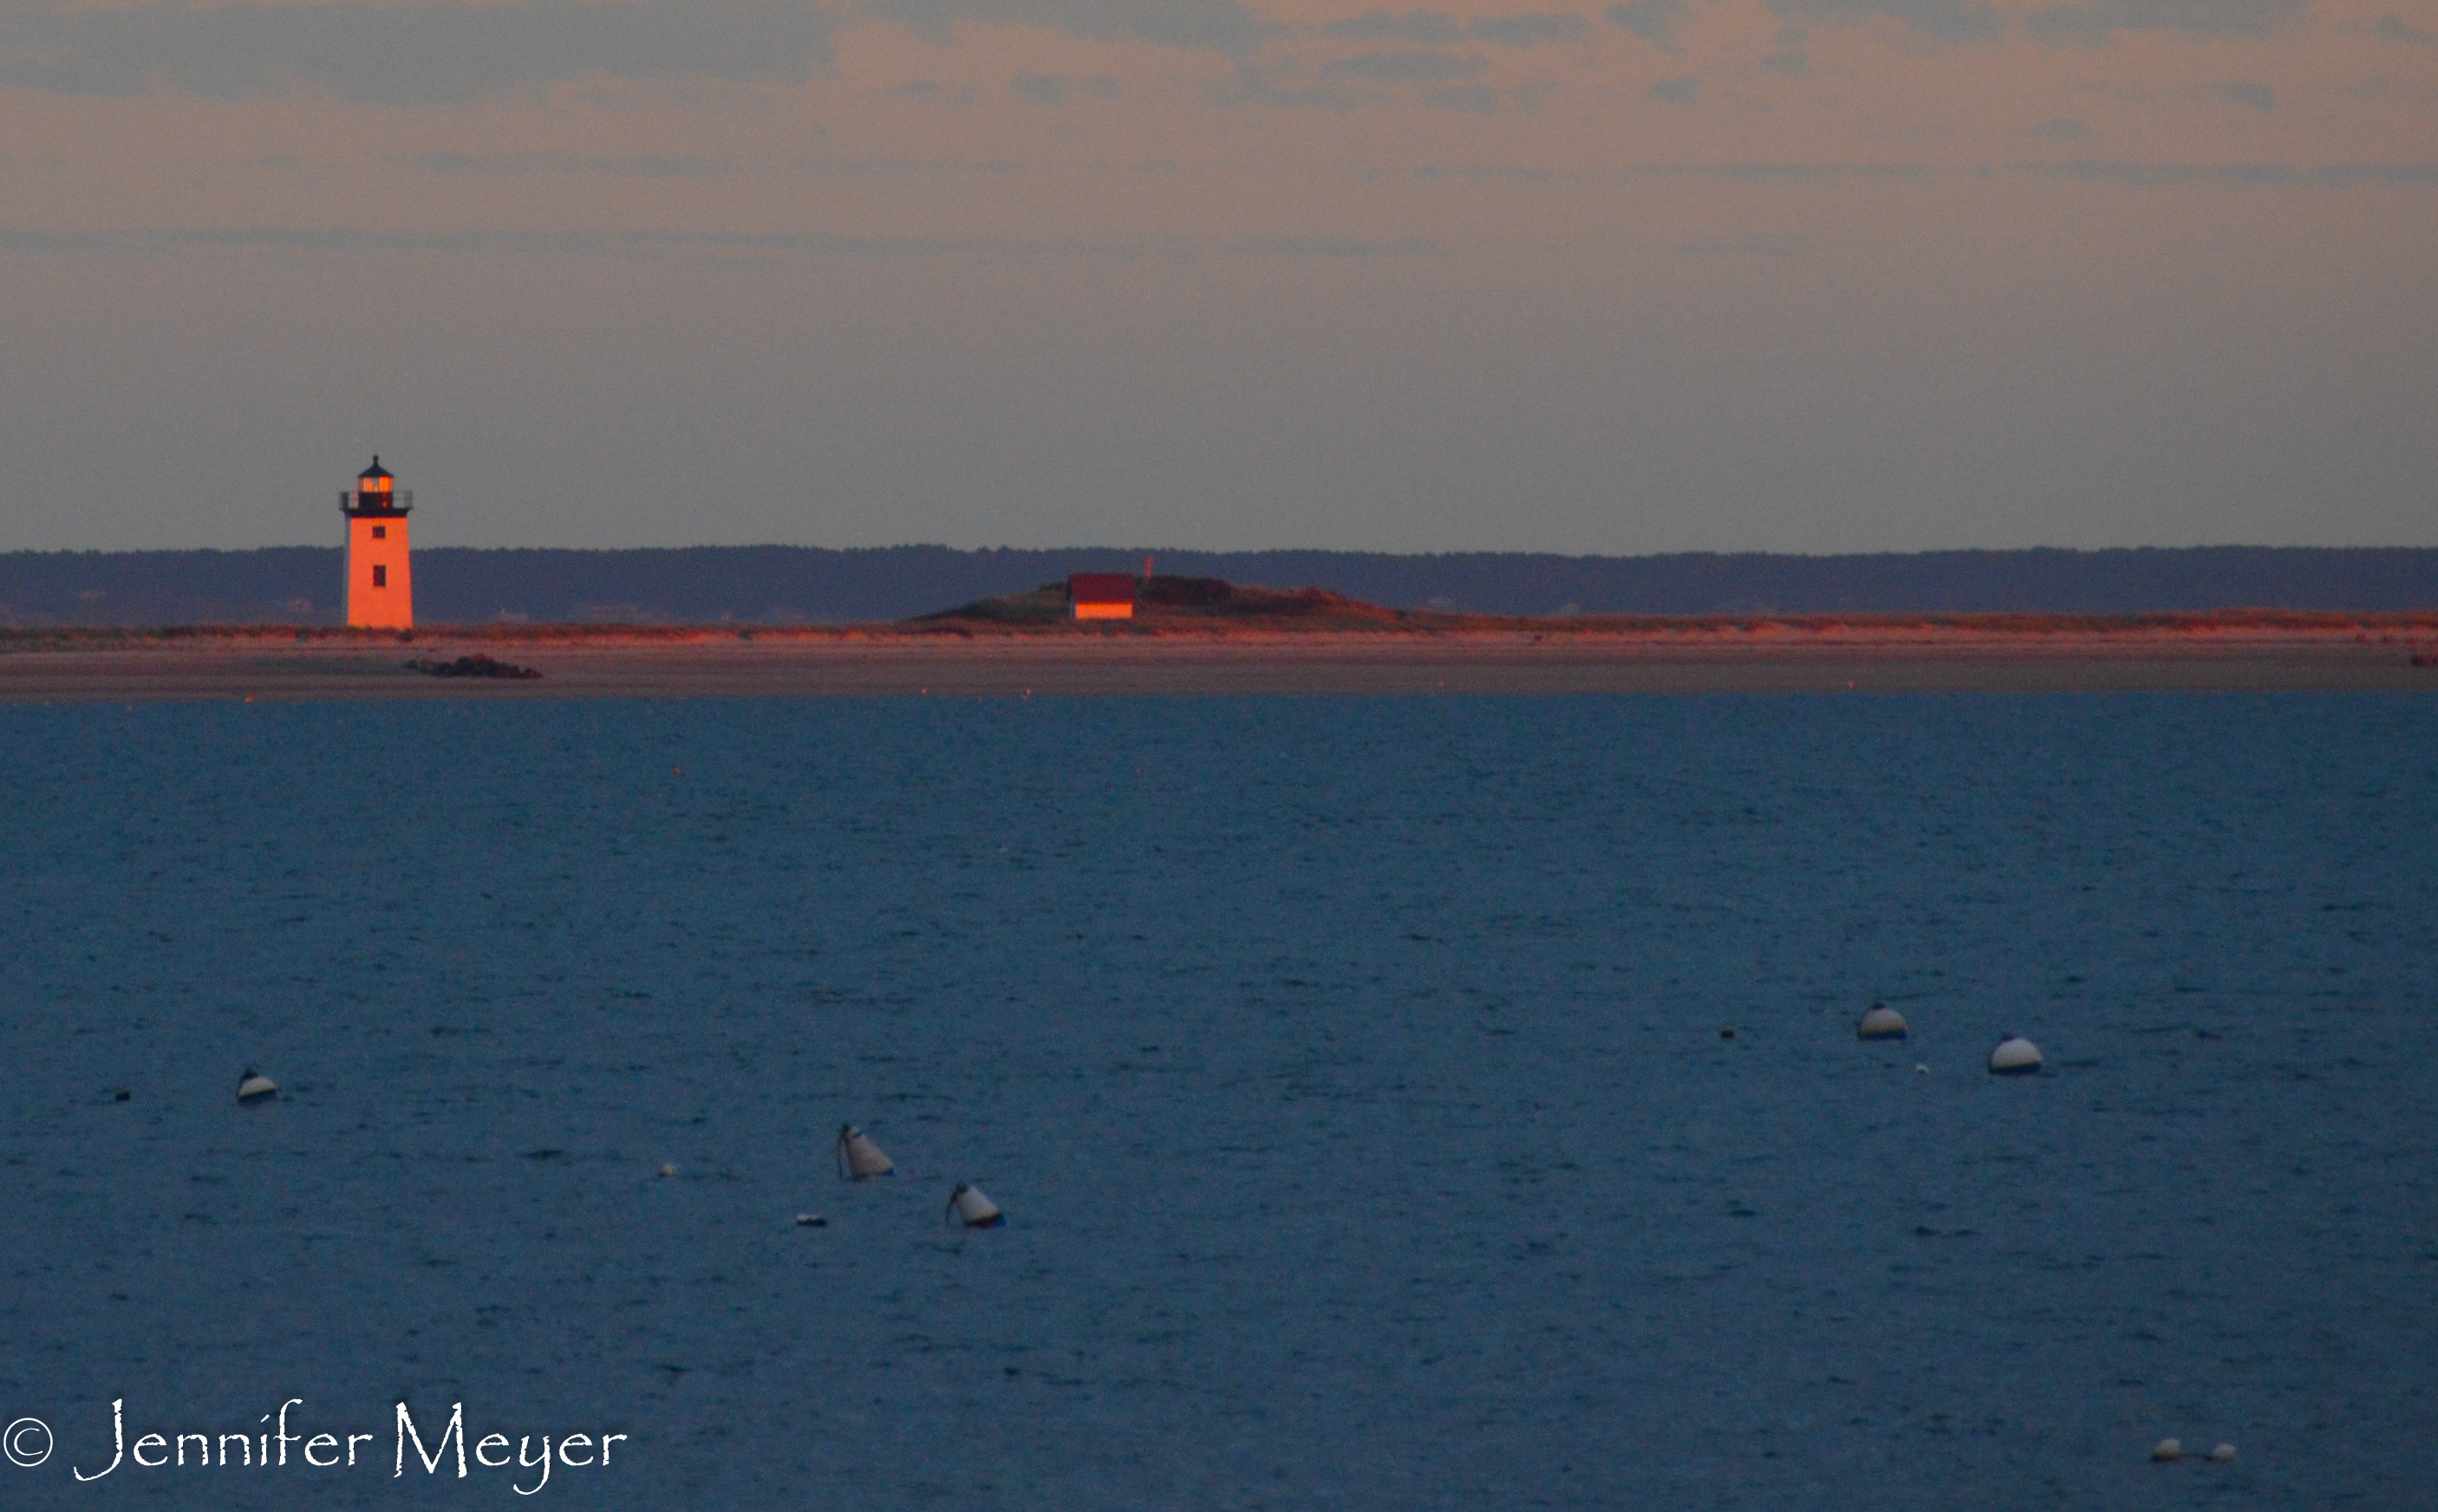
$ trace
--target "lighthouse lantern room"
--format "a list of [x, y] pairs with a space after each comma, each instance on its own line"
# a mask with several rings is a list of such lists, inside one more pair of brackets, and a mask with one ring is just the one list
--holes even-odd
[[360, 475], [356, 490], [341, 495], [341, 510], [347, 521], [344, 606], [346, 625], [354, 627], [410, 629], [414, 624], [407, 518], [413, 506], [413, 493], [395, 490], [395, 480], [375, 456], [372, 465]]

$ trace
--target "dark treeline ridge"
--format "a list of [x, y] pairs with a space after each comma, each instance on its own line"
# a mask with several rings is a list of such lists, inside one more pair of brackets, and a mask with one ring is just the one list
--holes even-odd
[[[1615, 557], [1499, 553], [1409, 554], [1305, 551], [1219, 553], [1100, 549], [960, 551], [935, 545], [842, 550], [771, 546], [627, 550], [429, 548], [414, 556], [416, 618], [423, 623], [771, 623], [893, 621], [1036, 586], [1076, 571], [1139, 571], [1149, 554], [1159, 571], [1275, 588], [1321, 587], [1383, 607], [1513, 615], [1611, 614], [2133, 613], [2244, 608], [2354, 611], [2438, 610], [2438, 549], [2205, 547], [2077, 551], [2050, 549], [1823, 555], [1695, 554]], [[296, 546], [236, 552], [0, 553], [0, 624], [329, 624], [340, 618], [340, 551]]]

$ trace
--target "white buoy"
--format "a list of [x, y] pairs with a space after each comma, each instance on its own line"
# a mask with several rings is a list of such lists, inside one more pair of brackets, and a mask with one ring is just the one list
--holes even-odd
[[2183, 1456], [2183, 1450], [2179, 1438], [2169, 1437], [2162, 1440], [2151, 1449], [2150, 1457], [2155, 1462], [2168, 1463], [2181, 1460]]
[[678, 1167], [673, 1163], [664, 1163], [659, 1167], [658, 1175], [662, 1178], [675, 1178], [678, 1174]]
[[1901, 1040], [1907, 1037], [1909, 1025], [1901, 1014], [1881, 1003], [1876, 1002], [1861, 1016], [1857, 1026], [1858, 1038], [1866, 1040], [1886, 1039]]
[[2041, 1052], [2031, 1041], [2010, 1033], [2002, 1037], [1989, 1055], [1988, 1068], [1992, 1075], [2031, 1075], [2040, 1071], [2042, 1064]]
[[2209, 1453], [2209, 1458], [2214, 1461], [2221, 1462], [2229, 1462], [2236, 1459], [2236, 1449], [2230, 1443], [2220, 1442], [2213, 1447]]
[[1930, 1067], [1925, 1064], [1917, 1064], [1913, 1069], [1917, 1075], [1930, 1075]]
[[980, 1228], [1001, 1225], [1004, 1222], [1004, 1216], [1000, 1208], [977, 1188], [960, 1182], [955, 1187], [947, 1204], [946, 1216], [968, 1228]]
[[249, 1066], [242, 1074], [237, 1088], [237, 1099], [242, 1104], [255, 1104], [273, 1099], [277, 1093], [276, 1083]]
[[870, 1137], [852, 1125], [842, 1125], [836, 1142], [836, 1154], [840, 1179], [858, 1181], [889, 1174], [893, 1170], [893, 1163]]
[[826, 1226], [826, 1220], [823, 1215], [813, 1213], [801, 1213], [795, 1216], [796, 1226]]

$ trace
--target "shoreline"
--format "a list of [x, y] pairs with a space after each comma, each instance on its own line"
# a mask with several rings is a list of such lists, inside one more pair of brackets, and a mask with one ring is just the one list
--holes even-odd
[[[0, 703], [444, 698], [1198, 695], [2071, 692], [2438, 692], [2438, 614], [2248, 614], [2127, 616], [1747, 617], [1730, 620], [1528, 621], [1410, 629], [1178, 628], [969, 630], [908, 624], [816, 626], [435, 626], [408, 633], [279, 625], [0, 631]], [[533, 667], [542, 676], [531, 681], [427, 677], [404, 664], [478, 653]]]

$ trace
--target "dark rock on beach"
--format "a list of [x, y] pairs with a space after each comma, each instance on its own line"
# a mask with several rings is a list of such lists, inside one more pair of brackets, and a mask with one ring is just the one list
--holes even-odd
[[478, 653], [460, 657], [452, 660], [423, 659], [411, 659], [404, 664], [409, 669], [435, 677], [478, 677], [526, 680], [539, 679], [542, 675], [537, 670], [496, 659], [486, 655]]

